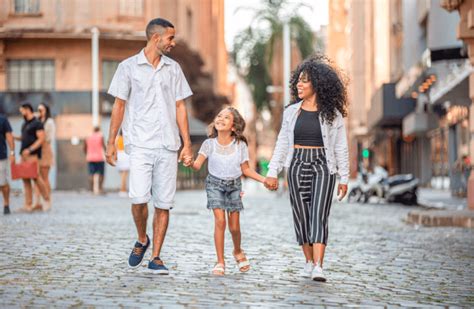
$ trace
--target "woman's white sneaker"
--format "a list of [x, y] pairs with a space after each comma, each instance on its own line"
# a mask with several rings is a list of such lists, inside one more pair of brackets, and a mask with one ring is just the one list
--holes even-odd
[[318, 264], [316, 265], [315, 265], [312, 271], [311, 275], [311, 279], [315, 281], [326, 282], [326, 278], [324, 274], [323, 270]]
[[309, 261], [311, 262], [306, 262], [304, 268], [303, 275], [306, 277], [311, 277], [311, 276], [314, 266], [313, 262]]

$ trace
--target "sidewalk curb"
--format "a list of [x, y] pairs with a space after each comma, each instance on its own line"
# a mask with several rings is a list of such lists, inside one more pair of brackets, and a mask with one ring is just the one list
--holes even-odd
[[455, 227], [474, 228], [474, 211], [468, 210], [432, 210], [414, 210], [409, 212], [407, 216], [405, 221], [410, 224], [421, 225], [431, 227]]
[[435, 206], [427, 201], [418, 201], [417, 206], [421, 207], [427, 210], [444, 210], [449, 208], [445, 206]]

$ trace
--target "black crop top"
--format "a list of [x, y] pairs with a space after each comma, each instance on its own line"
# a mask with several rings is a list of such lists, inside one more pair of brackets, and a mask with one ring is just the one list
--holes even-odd
[[300, 113], [295, 124], [294, 133], [294, 144], [304, 146], [322, 147], [324, 146], [319, 118], [319, 111], [307, 111], [302, 108]]

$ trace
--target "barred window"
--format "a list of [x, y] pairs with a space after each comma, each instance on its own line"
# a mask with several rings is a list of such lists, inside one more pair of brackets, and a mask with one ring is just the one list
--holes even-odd
[[119, 5], [119, 15], [122, 16], [142, 17], [144, 12], [144, 9], [143, 0], [120, 0]]
[[106, 60], [102, 61], [102, 89], [106, 91], [109, 87], [113, 77], [115, 73], [120, 62], [119, 61], [109, 60]]
[[7, 60], [7, 86], [9, 91], [35, 91], [54, 90], [55, 86], [55, 65], [54, 60]]
[[40, 0], [14, 0], [14, 12], [17, 14], [35, 14], [40, 13]]

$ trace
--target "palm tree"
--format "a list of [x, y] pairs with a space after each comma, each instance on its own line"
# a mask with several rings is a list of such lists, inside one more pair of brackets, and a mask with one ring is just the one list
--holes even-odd
[[298, 13], [298, 8], [307, 6], [301, 3], [291, 4], [286, 0], [263, 0], [262, 6], [257, 9], [244, 7], [239, 9], [253, 10], [253, 21], [249, 26], [236, 36], [233, 47], [232, 57], [236, 65], [240, 70], [251, 87], [254, 101], [258, 111], [268, 108], [272, 114], [275, 132], [279, 128], [283, 106], [282, 93], [268, 94], [266, 88], [270, 85], [289, 87], [289, 85], [283, 85], [282, 70], [283, 66], [282, 53], [282, 40], [284, 20], [288, 20], [292, 45], [292, 50], [296, 50], [298, 55], [292, 55], [293, 62], [299, 62], [300, 58], [305, 58], [314, 52], [316, 40], [310, 26]]

